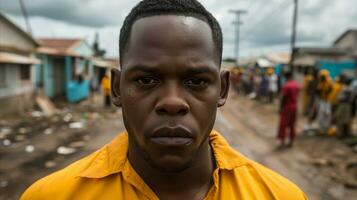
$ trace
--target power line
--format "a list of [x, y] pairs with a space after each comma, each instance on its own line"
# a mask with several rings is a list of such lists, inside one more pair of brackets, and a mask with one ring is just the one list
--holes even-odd
[[24, 16], [25, 21], [28, 33], [31, 35], [32, 35], [32, 32], [28, 17], [28, 16], [25, 4], [23, 0], [19, 0], [23, 16]]
[[275, 9], [269, 10], [271, 11], [266, 13], [268, 14], [262, 16], [257, 22], [250, 26], [251, 28], [246, 31], [245, 30], [244, 36], [245, 34], [244, 39], [247, 39], [253, 36], [253, 34], [252, 34], [256, 29], [257, 26], [258, 28], [260, 24], [264, 22], [268, 19], [276, 15], [280, 12], [282, 8], [286, 7], [286, 6], [291, 3], [288, 1], [282, 1]]
[[240, 15], [244, 14], [247, 12], [244, 10], [230, 10], [231, 13], [235, 14], [235, 21], [233, 21], [233, 22], [235, 29], [235, 52], [236, 66], [240, 65], [239, 64], [239, 39], [240, 25], [242, 25], [242, 23], [240, 19]]
[[[269, 7], [265, 6], [266, 4], [266, 3], [265, 1], [262, 3], [255, 4], [251, 3], [251, 6], [248, 8], [247, 9], [249, 12], [248, 17], [247, 15], [246, 21], [252, 22], [250, 21], [255, 21], [257, 15], [264, 13], [263, 11], [264, 11]], [[255, 6], [252, 5], [257, 5]]]
[[289, 64], [290, 68], [290, 69], [292, 72], [294, 71], [293, 64], [295, 56], [295, 50], [296, 34], [297, 26], [298, 4], [298, 0], [294, 0], [294, 8], [293, 19], [292, 28], [291, 45], [291, 56]]

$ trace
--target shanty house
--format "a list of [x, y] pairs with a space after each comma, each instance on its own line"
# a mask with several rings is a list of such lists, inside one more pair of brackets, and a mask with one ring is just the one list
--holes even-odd
[[335, 77], [342, 73], [352, 74], [353, 71], [356, 70], [357, 50], [357, 30], [350, 29], [346, 31], [337, 38], [334, 42], [331, 47], [327, 47], [323, 48], [319, 47], [307, 47], [299, 48], [295, 49], [295, 53], [294, 66], [301, 68], [312, 67], [316, 67], [320, 69], [326, 69], [330, 71], [332, 77]]
[[350, 29], [352, 30], [348, 30], [345, 32], [339, 37], [335, 41], [333, 46], [336, 48], [343, 49], [347, 50], [350, 55], [354, 57], [357, 57], [357, 29]]
[[43, 38], [38, 40], [40, 42], [40, 46], [38, 50], [38, 55], [42, 62], [42, 65], [38, 66], [36, 72], [37, 76], [36, 85], [44, 90], [44, 93], [51, 98], [65, 97], [70, 102], [76, 102], [87, 98], [89, 94], [90, 84], [90, 78], [92, 77], [93, 69], [91, 62], [91, 57], [93, 53], [92, 47], [83, 39], [55, 39]]
[[34, 90], [34, 65], [41, 62], [34, 55], [38, 44], [32, 37], [1, 14], [0, 15], [0, 115], [2, 115], [17, 112], [21, 112], [33, 106], [34, 100], [33, 96]]

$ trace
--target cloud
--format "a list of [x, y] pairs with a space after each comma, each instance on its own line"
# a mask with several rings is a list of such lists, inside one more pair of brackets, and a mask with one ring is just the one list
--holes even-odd
[[[116, 56], [118, 52], [118, 40], [119, 30], [125, 17], [133, 6], [140, 0], [63, 0], [59, 1], [43, 0], [25, 0], [33, 31], [36, 37], [82, 37], [92, 41], [95, 32], [99, 32], [101, 45], [105, 48], [110, 56]], [[243, 24], [241, 28], [240, 55], [247, 56], [271, 50], [289, 50], [293, 7], [293, 0], [212, 0], [201, 0], [202, 4], [217, 18], [222, 28], [224, 36], [224, 57], [232, 57], [234, 46], [234, 27], [232, 23], [234, 16], [229, 10], [235, 8], [249, 11], [241, 17]], [[299, 0], [299, 13], [297, 43], [299, 45], [329, 46], [335, 39], [347, 29], [357, 27], [357, 12], [353, 8], [357, 7], [357, 1], [347, 0]], [[16, 23], [24, 28], [24, 22], [18, 0], [0, 0], [0, 11], [9, 14]]]
[[[135, 3], [135, 1], [105, 0], [107, 1], [89, 0], [62, 0], [58, 1], [44, 0], [32, 0], [30, 1], [24, 1], [28, 12], [29, 16], [38, 16], [45, 17], [50, 19], [66, 21], [68, 23], [77, 25], [97, 27], [102, 27], [110, 25], [119, 24], [124, 16], [126, 10], [129, 10]], [[21, 11], [19, 1], [16, 0], [12, 1], [4, 0], [0, 0], [0, 10], [6, 11], [8, 13], [16, 15], [20, 15]]]

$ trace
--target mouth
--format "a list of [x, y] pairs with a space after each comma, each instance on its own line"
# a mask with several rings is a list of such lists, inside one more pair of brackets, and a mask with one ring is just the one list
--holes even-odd
[[158, 145], [163, 146], [186, 146], [190, 145], [193, 141], [194, 140], [193, 135], [187, 128], [179, 126], [177, 127], [168, 127], [164, 126], [166, 127], [160, 127], [154, 130], [152, 135], [150, 137], [150, 141]]

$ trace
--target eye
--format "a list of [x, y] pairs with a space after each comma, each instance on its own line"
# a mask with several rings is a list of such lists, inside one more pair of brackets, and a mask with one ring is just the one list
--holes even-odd
[[152, 77], [140, 77], [135, 80], [138, 85], [140, 86], [149, 87], [154, 86], [160, 83], [161, 82], [157, 79]]
[[184, 85], [185, 85], [193, 89], [203, 89], [208, 85], [208, 81], [204, 79], [200, 78], [190, 78], [192, 79], [188, 79], [184, 81]]

